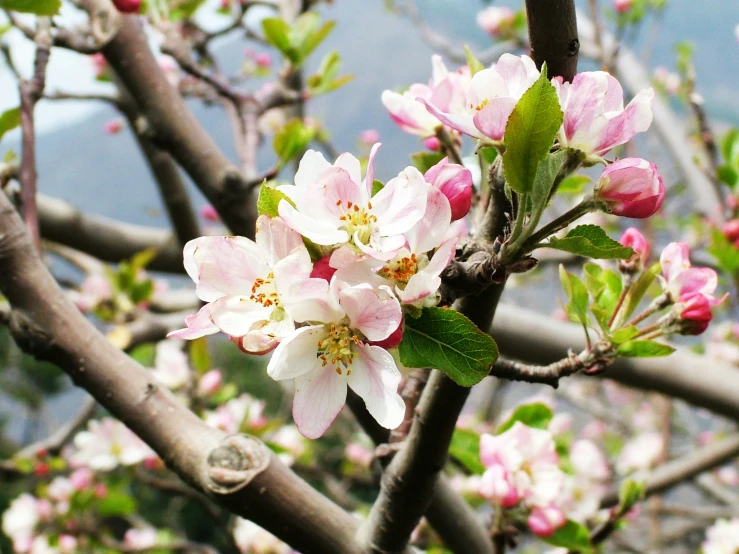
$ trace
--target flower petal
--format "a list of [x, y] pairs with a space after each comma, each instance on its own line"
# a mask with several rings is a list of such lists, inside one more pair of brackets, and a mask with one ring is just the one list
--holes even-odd
[[440, 110], [434, 105], [422, 98], [418, 97], [417, 100], [425, 105], [428, 112], [438, 118], [440, 122], [449, 127], [462, 133], [478, 139], [482, 139], [486, 138], [474, 125], [472, 114], [445, 113]]
[[414, 225], [405, 235], [411, 252], [419, 255], [439, 246], [450, 225], [452, 215], [449, 200], [437, 187], [429, 186], [427, 190], [427, 197], [426, 210], [423, 218]]
[[350, 320], [351, 327], [360, 330], [370, 341], [379, 341], [385, 339], [396, 330], [402, 319], [402, 313], [398, 301], [384, 290], [374, 289], [369, 284], [365, 285], [344, 288], [339, 294], [339, 301]]
[[211, 304], [206, 304], [195, 314], [190, 315], [185, 318], [185, 322], [186, 328], [170, 332], [167, 336], [169, 338], [177, 338], [190, 340], [217, 333], [221, 330], [211, 321], [210, 316]]
[[347, 385], [346, 376], [337, 374], [332, 364], [322, 367], [320, 366], [311, 372], [296, 378], [296, 390], [293, 403], [293, 418], [300, 432], [307, 438], [314, 439], [322, 436], [345, 405], [347, 392]]
[[336, 223], [332, 221], [327, 221], [320, 219], [314, 219], [296, 210], [289, 202], [282, 200], [278, 206], [279, 215], [291, 229], [296, 231], [316, 244], [329, 245], [343, 243], [348, 241], [348, 234], [344, 231], [338, 229]]
[[473, 120], [474, 124], [481, 133], [493, 141], [502, 142], [508, 120], [515, 107], [517, 100], [511, 97], [493, 98], [480, 110], [474, 115]]
[[324, 157], [322, 153], [314, 150], [308, 150], [303, 156], [300, 161], [298, 170], [295, 175], [294, 182], [297, 187], [304, 188], [316, 183], [318, 179], [318, 175], [325, 169], [332, 166]]
[[211, 304], [211, 320], [226, 334], [239, 337], [245, 335], [252, 330], [252, 326], [259, 321], [268, 321], [275, 307], [266, 307], [245, 297], [234, 296], [220, 299]]
[[257, 219], [256, 228], [256, 243], [260, 248], [267, 263], [270, 267], [274, 267], [276, 263], [288, 256], [293, 250], [300, 247], [304, 248], [304, 244], [300, 235], [285, 224], [283, 220], [279, 218], [272, 218], [266, 215], [262, 215]]
[[327, 332], [322, 324], [299, 328], [291, 335], [285, 338], [276, 348], [268, 364], [267, 371], [268, 375], [276, 380], [292, 379], [305, 374], [320, 366], [320, 362], [317, 357], [318, 349], [318, 342], [327, 336]]
[[407, 231], [424, 216], [426, 208], [427, 196], [426, 192], [428, 186], [419, 170], [409, 166], [396, 177], [390, 180], [372, 199], [372, 206], [371, 213], [377, 217], [376, 226], [381, 236], [388, 236], [399, 235]]
[[394, 429], [402, 423], [405, 413], [405, 404], [397, 389], [401, 379], [401, 375], [392, 356], [381, 347], [369, 345], [360, 345], [353, 363], [352, 371], [348, 378], [348, 384], [364, 401], [369, 412], [381, 426], [390, 429]]

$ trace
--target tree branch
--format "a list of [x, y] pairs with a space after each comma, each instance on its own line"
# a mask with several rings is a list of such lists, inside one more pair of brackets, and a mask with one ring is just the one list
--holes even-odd
[[572, 81], [577, 71], [579, 44], [574, 0], [526, 0], [526, 7], [529, 30], [529, 38], [531, 49], [531, 54], [539, 69], [546, 62], [549, 77], [560, 76], [566, 81]]
[[168, 466], [188, 484], [212, 497], [234, 513], [250, 519], [306, 554], [357, 554], [361, 552], [354, 539], [356, 520], [310, 487], [280, 462], [265, 445], [256, 439], [241, 434], [224, 438], [222, 432], [212, 429], [185, 407], [167, 390], [156, 385], [147, 371], [106, 340], [65, 296], [34, 250], [21, 220], [5, 195], [0, 195], [0, 288], [12, 306], [9, 328], [17, 344], [26, 352], [57, 365], [156, 451]]

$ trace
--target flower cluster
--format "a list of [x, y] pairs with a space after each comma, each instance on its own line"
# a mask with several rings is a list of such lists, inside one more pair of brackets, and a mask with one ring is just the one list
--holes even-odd
[[364, 399], [368, 409], [381, 425], [392, 429], [401, 423], [405, 407], [397, 391], [401, 375], [388, 348], [396, 347], [402, 336], [403, 306], [420, 307], [437, 305], [440, 275], [455, 253], [456, 236], [448, 237], [452, 220], [463, 217], [470, 208], [472, 189], [471, 172], [444, 159], [424, 175], [411, 166], [380, 187], [373, 177], [373, 159], [379, 145], [373, 146], [364, 179], [358, 158], [344, 153], [332, 165], [318, 152], [308, 151], [302, 159], [293, 184], [279, 186], [271, 192], [279, 196], [278, 217], [259, 216], [255, 242], [242, 237], [202, 237], [189, 242], [184, 249], [185, 269], [195, 282], [198, 297], [206, 303], [200, 311], [186, 319], [187, 328], [171, 333], [173, 337], [192, 339], [219, 332], [227, 334], [244, 352], [262, 354], [273, 351], [266, 371], [274, 380], [293, 380], [296, 388], [292, 414], [301, 433], [310, 438], [320, 437], [345, 405], [348, 386]]
[[739, 518], [734, 518], [730, 520], [724, 519], [719, 519], [711, 527], [706, 530], [706, 538], [701, 547], [701, 554], [733, 554], [739, 550]]

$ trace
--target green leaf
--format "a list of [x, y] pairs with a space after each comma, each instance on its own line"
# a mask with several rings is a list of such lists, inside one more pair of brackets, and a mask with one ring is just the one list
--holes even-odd
[[410, 157], [413, 164], [421, 173], [425, 173], [429, 169], [441, 161], [445, 157], [441, 152], [430, 152], [420, 151], [410, 155]]
[[626, 479], [619, 488], [619, 502], [617, 511], [622, 514], [625, 514], [631, 510], [636, 504], [644, 499], [645, 495], [645, 483], [640, 481], [639, 482], [632, 479]]
[[260, 188], [257, 204], [258, 215], [267, 215], [271, 217], [279, 217], [278, 206], [280, 201], [284, 199], [292, 204], [291, 200], [282, 192], [264, 183]]
[[494, 147], [482, 147], [478, 149], [478, 153], [487, 164], [490, 165], [494, 162], [498, 155], [498, 150]]
[[639, 332], [638, 328], [634, 325], [632, 325], [627, 327], [616, 330], [610, 337], [611, 342], [617, 345], [624, 343], [630, 340], [636, 336]]
[[523, 194], [531, 191], [539, 162], [546, 156], [552, 145], [563, 120], [563, 115], [555, 88], [547, 78], [546, 68], [542, 67], [541, 77], [522, 95], [507, 122], [504, 139], [506, 150], [503, 156], [504, 173], [507, 182], [514, 191]]
[[496, 429], [496, 434], [501, 434], [511, 428], [518, 421], [529, 427], [537, 429], [546, 429], [548, 426], [553, 416], [552, 410], [546, 405], [542, 403], [531, 403], [518, 406], [511, 416], [502, 424]]
[[205, 0], [184, 0], [186, 1], [181, 1], [169, 11], [169, 18], [173, 21], [178, 21], [190, 19], [194, 14], [205, 2]]
[[739, 181], [739, 174], [735, 168], [731, 166], [727, 165], [723, 165], [717, 168], [717, 177], [720, 181], [724, 183], [733, 189]]
[[310, 91], [312, 97], [335, 90], [353, 79], [353, 75], [348, 75], [341, 77], [337, 77], [341, 67], [341, 60], [338, 52], [334, 50], [325, 55], [318, 70], [319, 71], [307, 78], [307, 85]]
[[384, 188], [385, 185], [380, 181], [374, 178], [373, 183], [371, 197], [373, 197]]
[[206, 337], [201, 337], [196, 339], [189, 341], [189, 350], [190, 360], [193, 367], [198, 374], [202, 374], [208, 371], [212, 366], [212, 360], [209, 351], [207, 339]]
[[636, 358], [649, 357], [661, 357], [669, 355], [675, 351], [675, 348], [665, 344], [649, 340], [636, 340], [634, 341], [628, 341], [620, 345], [616, 351], [619, 356]]
[[156, 353], [156, 348], [154, 343], [144, 343], [134, 347], [129, 353], [128, 355], [144, 367], [153, 367]]
[[580, 279], [576, 276], [566, 271], [563, 264], [559, 266], [559, 273], [561, 282], [569, 301], [565, 309], [568, 316], [571, 320], [582, 323], [585, 327], [588, 323], [588, 313], [589, 297], [587, 289]]
[[266, 41], [276, 48], [290, 61], [296, 65], [299, 61], [299, 54], [292, 44], [289, 36], [291, 31], [290, 27], [285, 21], [280, 18], [265, 18], [262, 22], [262, 26]]
[[41, 16], [53, 16], [59, 13], [62, 4], [61, 0], [0, 0], [0, 7], [6, 10], [33, 14]]
[[448, 453], [472, 473], [480, 475], [484, 473], [485, 469], [480, 460], [480, 436], [473, 431], [459, 428], [454, 431]]
[[155, 247], [151, 247], [134, 254], [130, 260], [130, 269], [136, 274], [147, 267], [156, 256], [158, 252]]
[[543, 210], [548, 202], [554, 181], [563, 163], [566, 153], [563, 149], [554, 153], [546, 155], [538, 165], [531, 192], [532, 209], [535, 213], [539, 210]]
[[739, 270], [739, 251], [718, 228], [711, 229], [711, 243], [707, 249], [708, 253], [712, 255], [717, 262], [718, 266], [724, 271], [732, 275], [736, 275]]
[[5, 111], [0, 114], [0, 140], [8, 132], [20, 126], [21, 122], [21, 111], [19, 106]]
[[622, 314], [619, 318], [623, 321], [628, 319], [638, 307], [647, 291], [661, 271], [661, 264], [657, 262], [645, 270], [638, 278], [627, 295], [622, 310]]
[[408, 368], [438, 368], [461, 386], [471, 386], [481, 381], [489, 373], [491, 365], [498, 359], [498, 350], [495, 341], [465, 316], [451, 309], [431, 307], [422, 309], [420, 318], [406, 318], [403, 339], [399, 345], [400, 362]]
[[586, 288], [596, 304], [591, 306], [591, 310], [595, 316], [601, 328], [605, 333], [609, 333], [608, 322], [615, 309], [621, 294], [622, 288], [622, 281], [620, 276], [615, 272], [609, 269], [605, 269], [592, 262], [587, 262], [584, 267], [584, 279]]
[[123, 516], [127, 516], [135, 512], [137, 508], [137, 503], [130, 495], [121, 490], [111, 489], [108, 493], [105, 498], [100, 501], [97, 506], [97, 512], [102, 517]]
[[731, 128], [724, 136], [721, 141], [721, 151], [723, 159], [727, 164], [735, 166], [739, 164], [739, 129], [735, 128]]
[[551, 536], [541, 539], [550, 544], [559, 547], [578, 552], [581, 554], [588, 554], [594, 552], [593, 546], [590, 540], [588, 528], [581, 524], [571, 520], [567, 520], [566, 524], [562, 527], [554, 532]]
[[564, 238], [551, 237], [546, 246], [578, 255], [596, 259], [629, 259], [634, 253], [630, 247], [624, 246], [609, 237], [604, 230], [596, 225], [580, 225], [571, 230]]
[[275, 135], [273, 142], [273, 148], [279, 159], [279, 166], [282, 167], [297, 155], [302, 153], [316, 134], [316, 128], [312, 126], [304, 126], [302, 122], [296, 118], [285, 124]]
[[299, 50], [301, 58], [301, 61], [306, 59], [315, 49], [330, 33], [336, 25], [336, 21], [328, 21], [321, 26], [318, 30], [310, 34], [306, 38], [299, 46]]
[[483, 65], [469, 48], [466, 44], [463, 46], [466, 60], [470, 71], [470, 75], [473, 76], [478, 72], [484, 69]]
[[571, 175], [562, 181], [557, 192], [565, 194], [579, 194], [583, 190], [584, 186], [591, 182], [592, 178], [582, 175]]
[[133, 304], [138, 304], [150, 300], [150, 299], [154, 292], [155, 287], [153, 279], [147, 279], [142, 281], [133, 283], [129, 290], [129, 295]]

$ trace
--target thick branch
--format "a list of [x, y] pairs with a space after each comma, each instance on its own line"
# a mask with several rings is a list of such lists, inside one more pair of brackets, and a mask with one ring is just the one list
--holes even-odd
[[251, 519], [304, 553], [347, 554], [360, 552], [354, 541], [355, 519], [312, 489], [286, 467], [258, 440], [240, 434], [224, 440], [222, 432], [210, 428], [176, 399], [168, 390], [157, 386], [147, 371], [106, 340], [65, 296], [32, 247], [30, 239], [14, 208], [5, 195], [0, 195], [0, 289], [12, 306], [9, 326], [15, 340], [24, 351], [55, 364], [67, 372], [76, 384], [86, 389], [102, 405], [134, 431], [158, 453], [169, 467], [191, 486], [211, 496], [235, 513]]
[[574, 0], [526, 0], [526, 7], [529, 30], [529, 37], [532, 57], [539, 68], [546, 62], [549, 76], [562, 76], [565, 81], [572, 81], [577, 71], [579, 44]]

